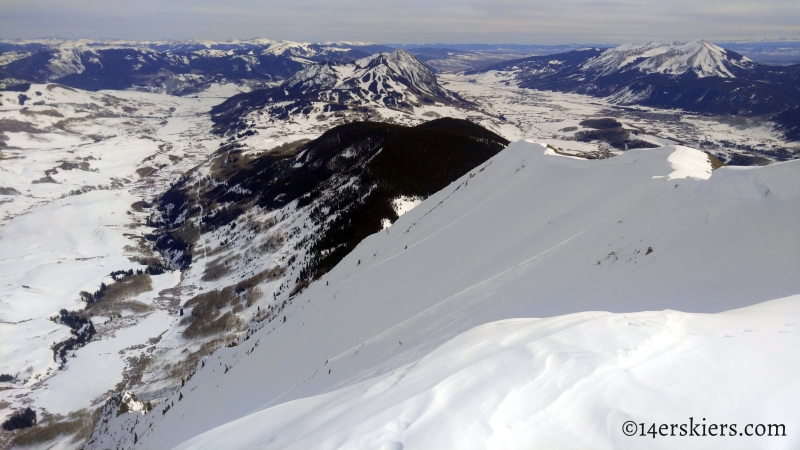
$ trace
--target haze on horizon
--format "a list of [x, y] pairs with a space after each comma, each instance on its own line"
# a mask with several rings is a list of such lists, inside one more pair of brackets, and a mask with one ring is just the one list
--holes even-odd
[[693, 0], [652, 1], [638, 0], [563, 0], [556, 2], [541, 0], [406, 0], [402, 1], [302, 0], [287, 2], [244, 0], [215, 1], [207, 0], [141, 0], [134, 2], [107, 0], [5, 0], [0, 3], [0, 39], [29, 39], [42, 37], [139, 40], [198, 39], [222, 40], [261, 37], [279, 40], [316, 41], [346, 40], [404, 44], [445, 42], [449, 43], [528, 44], [608, 43], [684, 40], [702, 38], [719, 41], [740, 40], [800, 39], [800, 3], [795, 0], [716, 0], [700, 2]]

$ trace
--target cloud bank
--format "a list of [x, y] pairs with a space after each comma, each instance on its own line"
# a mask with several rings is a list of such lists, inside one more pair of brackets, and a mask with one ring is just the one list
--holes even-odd
[[715, 40], [800, 38], [800, 3], [796, 0], [652, 0], [547, 0], [372, 0], [296, 0], [292, 1], [216, 0], [4, 0], [0, 2], [0, 37], [5, 38], [111, 38], [145, 40], [176, 39], [243, 39], [255, 37], [308, 41], [349, 40], [389, 43], [513, 43], [528, 44], [641, 42], [646, 41], [703, 38]]

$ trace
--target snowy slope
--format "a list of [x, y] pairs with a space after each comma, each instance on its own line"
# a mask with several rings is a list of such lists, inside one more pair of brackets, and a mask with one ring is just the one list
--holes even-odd
[[[468, 366], [481, 363], [453, 347], [470, 346], [485, 327], [458, 339], [436, 354], [434, 350], [473, 327], [509, 318], [548, 317], [585, 311], [625, 312], [672, 309], [690, 312], [719, 312], [800, 293], [800, 240], [794, 226], [800, 222], [800, 163], [790, 162], [754, 169], [720, 168], [712, 174], [698, 151], [679, 147], [629, 151], [612, 159], [589, 161], [549, 154], [541, 145], [518, 142], [407, 213], [386, 230], [368, 238], [330, 272], [288, 303], [280, 316], [234, 347], [221, 349], [208, 357], [188, 383], [147, 417], [123, 415], [97, 430], [90, 447], [131, 446], [134, 432], [141, 448], [170, 448], [204, 432], [258, 411], [297, 419], [298, 429], [325, 421], [339, 411], [329, 403], [337, 395], [356, 411], [414, 408], [410, 392], [435, 392], [420, 384], [399, 384], [392, 376], [415, 372], [407, 364], [418, 364], [421, 371], [442, 370], [444, 379], [459, 372], [458, 365], [447, 368], [455, 353]], [[586, 314], [550, 322], [606, 318], [571, 331], [592, 352], [615, 352], [666, 334], [637, 327], [613, 328], [621, 316]], [[786, 373], [797, 363], [784, 353], [787, 344], [777, 335], [773, 354], [747, 347], [723, 361], [734, 366], [740, 358], [752, 358], [752, 364], [739, 364], [743, 379], [766, 381], [765, 374]], [[568, 381], [607, 363], [600, 360], [580, 363], [576, 356], [551, 362], [563, 365], [564, 375], [554, 375], [553, 396], [576, 392]], [[376, 429], [390, 444], [382, 414], [334, 443], [371, 448], [379, 444], [368, 436]], [[635, 323], [645, 319], [664, 324], [674, 317], [700, 321], [697, 327], [710, 336], [718, 326], [700, 316], [661, 313], [637, 315]], [[507, 327], [491, 339], [523, 333], [522, 341], [533, 343], [540, 332], [538, 322], [521, 321], [517, 331]], [[276, 447], [310, 436], [299, 444], [331, 445], [317, 434], [285, 433]], [[509, 355], [508, 384], [496, 388], [508, 392], [526, 383], [511, 372], [521, 369]], [[679, 346], [671, 373], [694, 360], [690, 347]], [[711, 403], [712, 390], [690, 391], [697, 407]], [[556, 420], [564, 409], [546, 408], [537, 413], [540, 421]], [[687, 410], [663, 404], [661, 412], [685, 420]], [[274, 435], [268, 430], [241, 443], [267, 443]], [[416, 411], [434, 418], [446, 400]], [[542, 351], [564, 356], [562, 342], [542, 347]], [[365, 398], [387, 389], [373, 410]], [[787, 384], [786, 398], [797, 398], [797, 385]], [[750, 329], [749, 318], [731, 324], [739, 330]], [[768, 333], [782, 331], [772, 319], [766, 319]], [[287, 402], [337, 391], [325, 397], [294, 403]], [[432, 422], [434, 427], [445, 427], [455, 417]], [[605, 422], [592, 415], [591, 426], [605, 428]], [[475, 392], [491, 396], [491, 388], [477, 386]], [[613, 436], [597, 430], [608, 447]], [[796, 298], [785, 303], [797, 316]], [[478, 433], [483, 425], [465, 418]], [[784, 414], [783, 422], [797, 422], [797, 417]], [[611, 422], [607, 429], [618, 430], [621, 423]], [[607, 340], [597, 338], [599, 332], [612, 334]], [[741, 395], [743, 401], [765, 391]], [[652, 378], [654, 383], [670, 383], [666, 378]], [[373, 385], [369, 395], [357, 393]], [[676, 389], [690, 388], [676, 380]], [[473, 429], [454, 424], [465, 433]]]
[[[246, 448], [480, 449], [485, 448], [665, 448], [796, 448], [800, 441], [791, 431], [799, 418], [795, 407], [800, 398], [800, 387], [795, 380], [800, 364], [793, 350], [800, 342], [800, 296], [795, 296], [715, 315], [692, 314], [670, 311], [619, 314], [588, 312], [547, 319], [511, 319], [488, 323], [463, 333], [415, 362], [376, 378], [334, 391], [261, 410], [205, 433], [177, 447], [184, 449]], [[624, 422], [651, 423], [688, 424], [692, 417], [699, 424], [727, 424], [723, 437], [680, 437], [680, 427], [674, 436], [626, 435], [621, 431]], [[740, 437], [747, 423], [785, 424], [787, 437]], [[742, 371], [743, 360], [753, 365]], [[775, 380], [771, 383], [758, 383], [753, 380]]]

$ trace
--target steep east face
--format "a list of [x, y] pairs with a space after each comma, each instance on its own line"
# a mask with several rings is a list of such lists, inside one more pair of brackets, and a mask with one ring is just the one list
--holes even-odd
[[415, 127], [369, 122], [352, 123], [335, 127], [315, 140], [298, 146], [280, 148], [259, 156], [242, 156], [235, 143], [221, 148], [209, 174], [186, 179], [167, 192], [161, 200], [162, 226], [169, 231], [156, 241], [165, 249], [181, 250], [172, 254], [175, 264], [185, 266], [191, 262], [191, 249], [178, 239], [187, 225], [197, 222], [200, 234], [228, 227], [242, 215], [255, 211], [270, 212], [277, 220], [271, 226], [278, 228], [299, 219], [306, 220], [296, 223], [303, 228], [301, 246], [305, 256], [298, 259], [300, 278], [291, 285], [309, 281], [331, 268], [365, 237], [384, 228], [396, 220], [408, 203], [417, 203], [497, 153], [509, 142], [502, 137], [466, 120], [438, 119]]
[[769, 66], [758, 64], [741, 55], [703, 40], [684, 43], [663, 44], [651, 43], [640, 45], [626, 44], [610, 49], [585, 49], [554, 55], [532, 57], [495, 65], [481, 70], [514, 71], [517, 84], [524, 88], [564, 91], [606, 97], [619, 104], [682, 109], [694, 112], [727, 115], [772, 116], [800, 105], [800, 93], [796, 88], [800, 80], [800, 65], [788, 66]]
[[215, 122], [224, 130], [235, 128], [247, 128], [247, 114], [253, 112], [278, 118], [288, 118], [295, 115], [315, 115], [323, 112], [387, 108], [404, 111], [413, 111], [414, 106], [439, 104], [466, 106], [471, 105], [456, 94], [441, 87], [432, 71], [407, 51], [399, 49], [391, 53], [380, 53], [348, 63], [329, 62], [311, 65], [293, 75], [276, 88], [255, 91], [234, 96], [212, 110]]
[[[183, 269], [180, 288], [192, 293], [181, 301], [181, 320], [171, 329], [169, 342], [158, 356], [160, 360], [177, 360], [186, 371], [176, 372], [181, 380], [190, 375], [196, 363], [222, 345], [248, 341], [253, 333], [286, 320], [285, 314], [302, 290], [333, 267], [367, 236], [384, 230], [424, 199], [501, 151], [509, 141], [465, 120], [440, 119], [415, 127], [376, 123], [353, 123], [333, 128], [314, 141], [294, 146], [284, 146], [262, 155], [243, 155], [235, 143], [222, 147], [210, 162], [188, 173], [162, 197], [148, 223], [161, 229], [149, 237], [165, 257]], [[156, 365], [148, 379], [155, 380], [136, 389], [145, 401], [163, 397], [164, 385], [177, 386], [178, 378], [164, 381]]]

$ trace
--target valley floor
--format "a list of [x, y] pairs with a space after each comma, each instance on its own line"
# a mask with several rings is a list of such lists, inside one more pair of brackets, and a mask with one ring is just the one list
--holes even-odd
[[97, 331], [89, 345], [68, 352], [63, 363], [50, 347], [69, 338], [71, 329], [52, 320], [60, 310], [78, 311], [87, 306], [78, 293], [98, 291], [101, 283], [111, 284], [110, 272], [144, 268], [143, 261], [157, 260], [144, 239], [153, 229], [145, 225], [147, 202], [152, 202], [179, 176], [209, 158], [219, 141], [209, 133], [208, 109], [237, 91], [235, 86], [221, 86], [196, 99], [125, 91], [90, 93], [55, 85], [32, 85], [29, 95], [45, 104], [24, 107], [5, 97], [0, 112], [0, 126], [7, 134], [6, 147], [0, 148], [0, 186], [13, 194], [0, 197], [0, 342], [0, 373], [16, 377], [15, 383], [3, 383], [0, 399], [3, 419], [12, 411], [8, 406], [33, 405], [41, 413], [59, 415], [95, 408], [109, 393], [138, 383], [141, 378], [137, 368], [149, 359], [155, 345], [175, 323], [180, 299], [173, 289], [181, 282], [179, 271], [146, 277], [143, 289], [121, 293], [116, 300], [121, 305], [96, 314], [91, 318]]
[[614, 117], [628, 129], [637, 131], [636, 138], [658, 145], [679, 144], [722, 155], [747, 151], [763, 152], [785, 149], [794, 150], [800, 157], [800, 145], [787, 141], [773, 129], [773, 125], [762, 119], [710, 116], [699, 115], [678, 110], [666, 110], [637, 106], [624, 106], [607, 99], [574, 94], [516, 88], [514, 84], [515, 73], [490, 71], [479, 75], [442, 74], [438, 77], [443, 86], [480, 105], [482, 111], [495, 118], [502, 116], [503, 120], [487, 123], [479, 114], [469, 117], [489, 127], [493, 127], [511, 140], [528, 139], [550, 144], [568, 151], [581, 152], [596, 150], [598, 145], [573, 140], [580, 121], [593, 117]]

